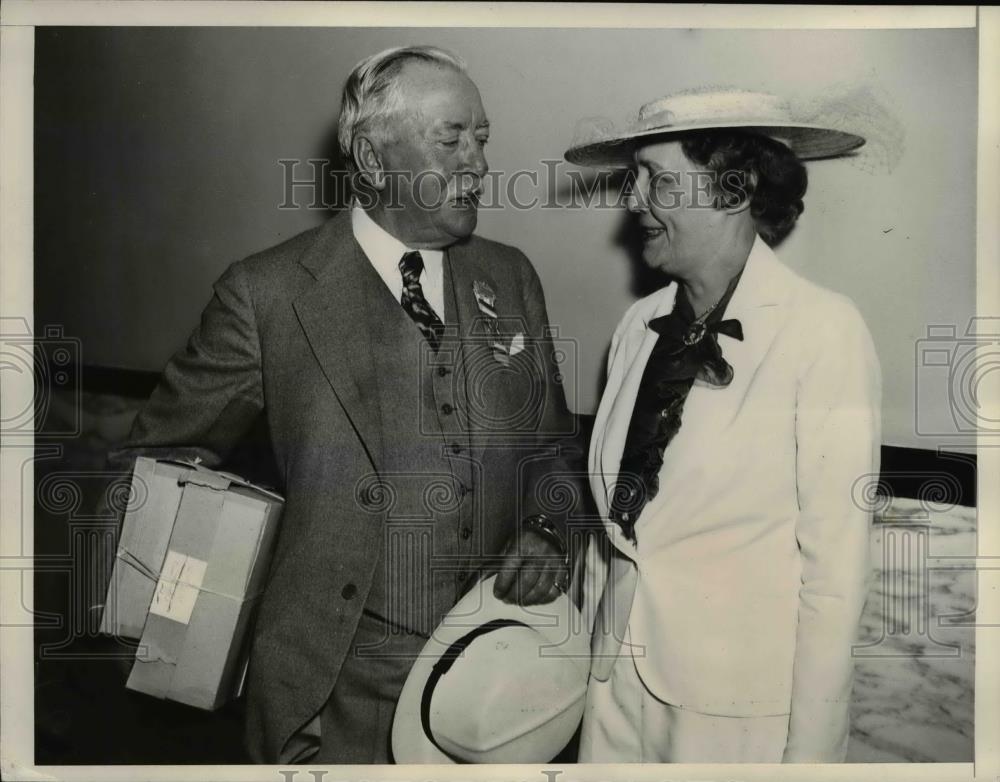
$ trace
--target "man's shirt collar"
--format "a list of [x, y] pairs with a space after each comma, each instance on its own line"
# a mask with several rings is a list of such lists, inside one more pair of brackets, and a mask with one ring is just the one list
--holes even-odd
[[[362, 250], [391, 291], [396, 301], [400, 300], [403, 287], [399, 263], [404, 254], [414, 250], [405, 245], [375, 222], [360, 205], [356, 204], [351, 207], [351, 223], [354, 236]], [[425, 266], [420, 280], [425, 296], [439, 317], [443, 317], [443, 250], [419, 249]]]

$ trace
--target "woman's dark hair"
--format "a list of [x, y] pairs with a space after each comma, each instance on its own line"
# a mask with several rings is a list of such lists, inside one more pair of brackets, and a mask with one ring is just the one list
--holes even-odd
[[713, 174], [713, 193], [721, 205], [733, 206], [748, 198], [757, 233], [770, 246], [776, 246], [790, 233], [804, 207], [802, 199], [807, 189], [807, 169], [784, 144], [764, 136], [740, 131], [713, 130], [688, 133], [681, 140], [682, 151], [690, 161], [705, 168]]

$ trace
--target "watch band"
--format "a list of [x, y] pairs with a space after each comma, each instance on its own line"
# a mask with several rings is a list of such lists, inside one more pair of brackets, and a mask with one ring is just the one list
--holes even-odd
[[523, 522], [523, 527], [534, 531], [547, 539], [556, 546], [564, 560], [568, 563], [568, 549], [565, 539], [554, 523], [544, 514], [538, 514], [527, 517]]

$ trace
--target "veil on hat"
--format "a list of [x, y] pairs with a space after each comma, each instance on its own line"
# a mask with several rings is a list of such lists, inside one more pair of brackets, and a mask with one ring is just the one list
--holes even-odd
[[[784, 102], [791, 118], [803, 125], [822, 127], [863, 138], [866, 142], [859, 148], [837, 155], [855, 167], [869, 174], [889, 174], [897, 166], [903, 154], [905, 132], [886, 93], [871, 80], [865, 84], [851, 83], [824, 88], [822, 98], [797, 98]], [[576, 123], [571, 150], [604, 143], [621, 136], [620, 128], [630, 125], [631, 121], [617, 125], [612, 119], [602, 116], [584, 117]], [[746, 93], [748, 97], [756, 94], [741, 88], [711, 85], [672, 93], [670, 99], [686, 96], [696, 96], [722, 92], [730, 94]]]
[[852, 165], [868, 174], [889, 174], [896, 168], [904, 152], [905, 131], [901, 122], [891, 108], [892, 102], [888, 95], [873, 82], [860, 85], [839, 85], [825, 90], [822, 99], [803, 99], [798, 102], [798, 110], [805, 121], [860, 135], [866, 139], [866, 144], [847, 159]]

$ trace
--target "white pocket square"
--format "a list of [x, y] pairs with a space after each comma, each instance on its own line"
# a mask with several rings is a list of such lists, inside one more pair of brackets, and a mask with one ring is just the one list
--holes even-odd
[[524, 341], [524, 336], [523, 332], [519, 332], [512, 338], [508, 355], [512, 356], [516, 355], [524, 350], [525, 346]]

